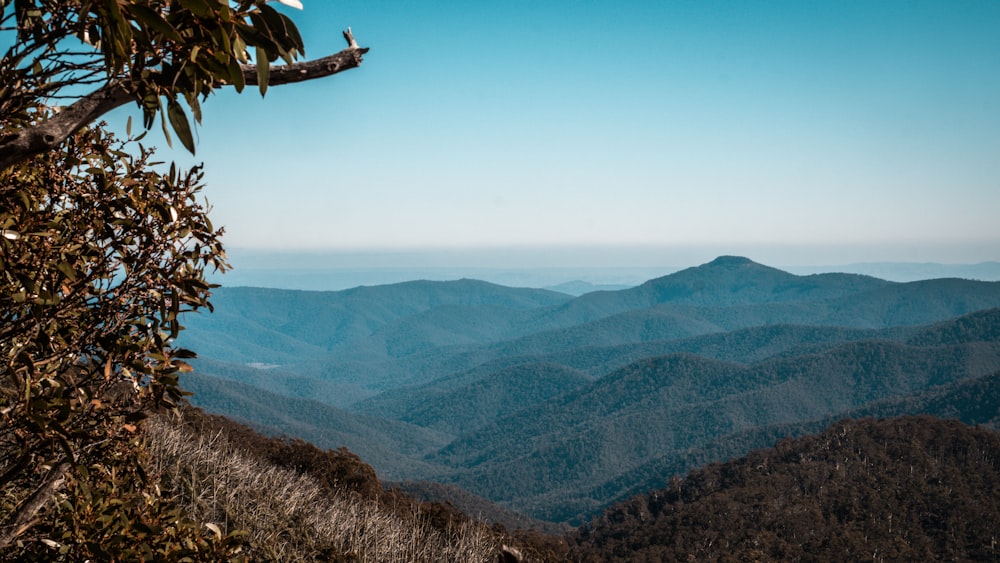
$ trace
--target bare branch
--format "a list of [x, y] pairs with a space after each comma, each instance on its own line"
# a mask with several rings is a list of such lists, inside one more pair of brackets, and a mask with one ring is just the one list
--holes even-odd
[[0, 169], [14, 165], [34, 155], [54, 149], [77, 130], [94, 121], [102, 115], [132, 100], [132, 94], [120, 85], [110, 85], [101, 88], [81, 98], [44, 122], [25, 130], [0, 137]]
[[[348, 30], [344, 32], [350, 46], [344, 50], [332, 55], [312, 61], [270, 67], [268, 85], [278, 85], [304, 81], [327, 76], [360, 66], [364, 54], [368, 52], [369, 48], [359, 48]], [[256, 65], [245, 64], [241, 65], [246, 85], [258, 85]]]
[[64, 461], [49, 471], [41, 486], [12, 513], [4, 528], [0, 533], [0, 550], [4, 549], [20, 535], [33, 525], [35, 516], [38, 512], [63, 485], [66, 474], [72, 465], [68, 461]]
[[[34, 155], [53, 149], [78, 130], [112, 110], [134, 100], [136, 96], [123, 84], [114, 83], [103, 87], [81, 98], [44, 122], [27, 129], [0, 137], [0, 170], [14, 165]], [[340, 52], [316, 60], [271, 67], [268, 85], [279, 85], [321, 78], [360, 66], [363, 56], [370, 49], [359, 47], [349, 28], [344, 34], [349, 46]], [[241, 65], [246, 85], [257, 85], [257, 73], [255, 65]]]

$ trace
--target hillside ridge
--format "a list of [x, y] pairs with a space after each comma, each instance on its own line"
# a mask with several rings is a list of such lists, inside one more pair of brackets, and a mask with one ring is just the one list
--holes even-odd
[[[620, 291], [598, 291], [578, 297], [460, 280], [454, 283], [424, 281], [327, 293], [280, 292], [220, 290], [216, 317], [203, 316], [189, 325], [186, 346], [204, 353], [191, 364], [206, 377], [193, 402], [269, 430], [338, 440], [362, 451], [381, 474], [402, 481], [435, 479], [548, 521], [580, 523], [639, 487], [710, 461], [736, 456], [763, 445], [781, 427], [798, 435], [817, 430], [822, 421], [870, 408], [915, 415], [927, 408], [960, 417], [972, 405], [958, 394], [947, 396], [948, 404], [928, 403], [931, 390], [987, 377], [1000, 369], [1000, 283], [950, 279], [898, 283], [852, 274], [795, 275], [735, 255], [720, 258]], [[381, 449], [365, 444], [368, 439], [386, 445]], [[255, 392], [268, 398], [252, 401]]]

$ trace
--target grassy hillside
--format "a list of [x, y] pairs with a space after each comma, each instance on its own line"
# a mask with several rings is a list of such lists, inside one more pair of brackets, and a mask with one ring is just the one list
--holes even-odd
[[540, 561], [565, 561], [565, 541], [556, 538], [527, 541], [468, 517], [446, 504], [420, 502], [398, 491], [384, 490], [371, 467], [347, 450], [320, 450], [308, 443], [267, 438], [228, 420], [186, 409], [182, 417], [161, 414], [145, 422], [150, 455], [150, 474], [159, 475], [160, 487], [179, 502], [187, 516], [206, 523], [223, 535], [239, 532], [244, 554], [254, 561], [323, 561], [434, 562], [438, 561], [495, 562], [505, 556]]

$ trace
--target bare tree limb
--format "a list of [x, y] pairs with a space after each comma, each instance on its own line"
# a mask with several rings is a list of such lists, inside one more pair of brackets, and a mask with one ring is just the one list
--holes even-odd
[[[333, 55], [312, 61], [271, 67], [269, 75], [268, 85], [279, 85], [304, 81], [327, 76], [360, 66], [363, 56], [369, 49], [359, 47], [349, 27], [343, 34], [348, 44], [348, 48]], [[241, 65], [246, 85], [257, 85], [257, 73], [255, 65]]]
[[[45, 121], [27, 129], [0, 137], [0, 170], [12, 166], [34, 155], [52, 150], [81, 128], [114, 109], [135, 100], [135, 96], [123, 83], [112, 83], [82, 97]], [[359, 47], [349, 28], [344, 33], [349, 47], [339, 52], [316, 60], [271, 67], [268, 85], [279, 85], [321, 78], [360, 66], [363, 56], [370, 49]], [[241, 65], [245, 82], [249, 85], [257, 85], [257, 73], [255, 65]]]
[[0, 530], [0, 550], [6, 548], [10, 543], [34, 524], [34, 518], [39, 511], [62, 486], [66, 475], [71, 466], [70, 462], [65, 461], [50, 470], [40, 487], [28, 498], [18, 508], [11, 516], [4, 529]]
[[28, 129], [3, 136], [0, 140], [0, 170], [14, 165], [30, 157], [53, 149], [82, 127], [94, 121], [102, 115], [132, 100], [132, 94], [122, 86], [112, 84], [103, 87], [81, 98], [42, 123]]

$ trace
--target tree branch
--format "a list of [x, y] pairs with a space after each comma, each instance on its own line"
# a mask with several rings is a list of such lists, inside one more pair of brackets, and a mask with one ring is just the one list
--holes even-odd
[[0, 530], [0, 551], [9, 546], [12, 541], [33, 525], [35, 516], [39, 511], [63, 485], [65, 476], [72, 465], [67, 461], [63, 462], [51, 469], [45, 479], [36, 491], [17, 508], [11, 515], [3, 530]]
[[103, 87], [81, 98], [43, 122], [30, 128], [0, 137], [0, 170], [19, 163], [30, 157], [53, 149], [78, 130], [102, 115], [132, 100], [132, 94], [120, 85], [111, 84]]
[[[271, 67], [269, 74], [268, 85], [279, 85], [304, 81], [327, 76], [360, 66], [364, 54], [368, 52], [369, 48], [360, 48], [354, 38], [350, 28], [342, 32], [348, 44], [348, 48], [332, 55], [312, 61]], [[256, 65], [241, 65], [246, 85], [258, 85]]]
[[[134, 100], [134, 93], [121, 83], [112, 83], [80, 98], [45, 121], [27, 129], [0, 137], [0, 170], [13, 166], [32, 156], [54, 149], [78, 130], [112, 110]], [[349, 47], [335, 54], [315, 60], [271, 67], [268, 85], [279, 85], [321, 78], [360, 66], [363, 56], [370, 49], [359, 47], [349, 28], [343, 33]], [[258, 85], [256, 65], [241, 65], [246, 85]]]

